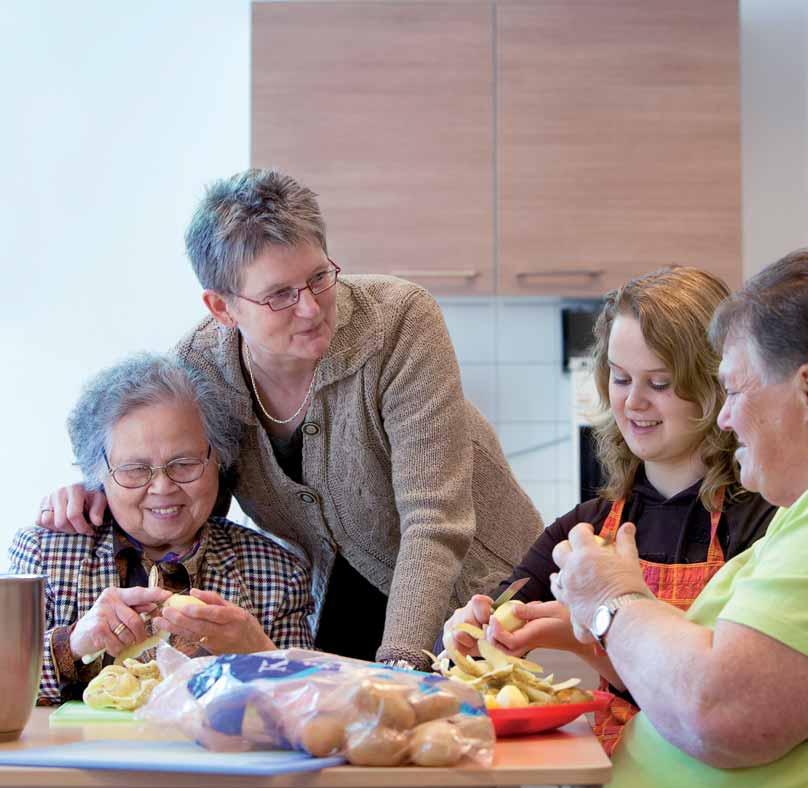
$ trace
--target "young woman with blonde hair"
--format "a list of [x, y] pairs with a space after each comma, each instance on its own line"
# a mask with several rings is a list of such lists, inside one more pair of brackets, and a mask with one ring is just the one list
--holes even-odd
[[[637, 529], [637, 543], [646, 584], [657, 597], [685, 610], [724, 562], [743, 551], [763, 535], [776, 508], [740, 486], [734, 454], [738, 444], [733, 434], [721, 431], [716, 420], [725, 398], [717, 376], [719, 358], [709, 344], [707, 330], [714, 311], [730, 293], [723, 281], [712, 275], [692, 267], [668, 267], [636, 278], [608, 294], [595, 326], [594, 372], [603, 418], [596, 430], [597, 451], [606, 479], [598, 497], [580, 504], [548, 527], [499, 590], [517, 578], [530, 578], [516, 598], [529, 603], [517, 610], [527, 624], [510, 634], [490, 617], [492, 598], [476, 595], [453, 615], [444, 628], [444, 638], [463, 620], [486, 627], [487, 636], [505, 651], [520, 655], [536, 648], [563, 649], [577, 654], [601, 673], [602, 685], [616, 695], [610, 709], [596, 717], [596, 730], [607, 752], [613, 752], [625, 724], [638, 710], [603, 652], [575, 640], [566, 609], [553, 600], [549, 576], [557, 570], [551, 552], [578, 522], [589, 522], [605, 540], [613, 539], [620, 524], [633, 521]], [[463, 632], [450, 635], [461, 652], [474, 653], [474, 641]]]

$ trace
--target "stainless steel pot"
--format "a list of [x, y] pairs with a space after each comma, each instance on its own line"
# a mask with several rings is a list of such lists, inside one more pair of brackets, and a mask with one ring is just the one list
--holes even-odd
[[28, 720], [37, 697], [42, 666], [44, 629], [44, 599], [45, 577], [33, 575], [10, 575], [0, 574], [0, 741], [14, 740], [20, 736]]

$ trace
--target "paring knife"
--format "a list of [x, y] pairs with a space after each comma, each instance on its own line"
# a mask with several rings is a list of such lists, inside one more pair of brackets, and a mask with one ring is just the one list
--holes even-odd
[[529, 582], [529, 578], [525, 577], [512, 582], [493, 602], [492, 609], [496, 609], [505, 603], [509, 601]]
[[[191, 587], [190, 577], [184, 564], [178, 563], [168, 563], [161, 566], [156, 563], [152, 566], [149, 576], [148, 583], [149, 587], [161, 587], [179, 594], [188, 594]], [[140, 616], [145, 625], [161, 613], [164, 603], [157, 604], [155, 608], [147, 613], [141, 613]], [[103, 649], [93, 653], [84, 655], [81, 660], [83, 664], [90, 664], [105, 653]]]

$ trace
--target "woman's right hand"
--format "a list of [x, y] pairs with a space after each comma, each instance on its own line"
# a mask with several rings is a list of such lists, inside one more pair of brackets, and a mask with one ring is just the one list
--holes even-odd
[[60, 488], [43, 499], [35, 523], [47, 530], [72, 534], [93, 535], [94, 527], [102, 524], [107, 501], [104, 491], [87, 491], [81, 483]]
[[514, 656], [522, 656], [532, 650], [540, 648], [562, 650], [578, 654], [591, 652], [591, 645], [583, 646], [575, 636], [568, 609], [557, 601], [542, 602], [534, 601], [514, 608], [513, 615], [526, 623], [511, 633], [506, 630], [493, 618], [486, 630], [486, 637], [503, 651]]
[[102, 650], [116, 657], [126, 647], [144, 640], [148, 637], [144, 623], [139, 614], [152, 611], [156, 605], [164, 602], [171, 596], [171, 592], [158, 587], [148, 588], [139, 587], [123, 588], [109, 587], [101, 593], [89, 611], [78, 620], [70, 636], [70, 648], [75, 660]]
[[457, 650], [464, 654], [475, 656], [479, 656], [476, 639], [467, 633], [454, 630], [459, 624], [468, 623], [485, 630], [491, 616], [493, 602], [492, 598], [482, 595], [474, 595], [464, 607], [458, 608], [444, 624], [443, 639], [445, 644], [447, 638], [451, 638]]

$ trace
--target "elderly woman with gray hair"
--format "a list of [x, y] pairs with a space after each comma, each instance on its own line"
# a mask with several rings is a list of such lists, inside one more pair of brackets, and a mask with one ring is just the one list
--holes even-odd
[[[238, 450], [239, 424], [218, 402], [218, 393], [198, 371], [172, 356], [135, 356], [98, 374], [84, 390], [68, 421], [69, 436], [88, 489], [105, 491], [109, 515], [89, 536], [73, 537], [34, 527], [18, 531], [11, 548], [11, 572], [46, 574], [46, 643], [39, 702], [55, 704], [75, 695], [101, 668], [100, 649], [112, 656], [148, 637], [139, 613], [151, 611], [176, 591], [188, 591], [207, 605], [163, 610], [152, 625], [192, 643], [200, 643], [211, 653], [234, 653], [313, 645], [306, 617], [313, 611], [309, 573], [291, 554], [261, 535], [211, 515], [219, 489], [219, 468], [230, 466]], [[160, 587], [150, 587], [150, 578], [161, 578]]]
[[[176, 351], [219, 387], [221, 405], [232, 410], [244, 427], [231, 491], [245, 512], [261, 527], [298, 546], [311, 562], [317, 610], [314, 622], [319, 648], [345, 655], [428, 667], [422, 649], [431, 647], [448, 612], [503, 579], [543, 529], [540, 516], [513, 477], [493, 430], [463, 395], [458, 365], [438, 304], [424, 289], [408, 282], [385, 276], [340, 276], [340, 267], [328, 255], [324, 222], [314, 193], [286, 175], [271, 170], [252, 170], [212, 185], [197, 211], [186, 234], [186, 246], [210, 315], [181, 341]], [[63, 488], [44, 502], [40, 523], [52, 528], [88, 532], [85, 504], [94, 523], [104, 503], [76, 488]]]
[[613, 786], [805, 786], [808, 769], [808, 561], [808, 251], [800, 249], [762, 271], [718, 308], [711, 326], [711, 340], [722, 356], [719, 372], [727, 397], [718, 418], [719, 427], [736, 432], [742, 485], [780, 507], [763, 538], [724, 565], [685, 613], [653, 598], [643, 580], [637, 556], [634, 525], [627, 523], [618, 531], [615, 550], [599, 547], [588, 524], [580, 524], [553, 551], [560, 572], [552, 577], [553, 592], [570, 610], [577, 635], [583, 642], [597, 640], [643, 710], [629, 724], [614, 758]]

